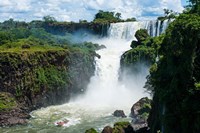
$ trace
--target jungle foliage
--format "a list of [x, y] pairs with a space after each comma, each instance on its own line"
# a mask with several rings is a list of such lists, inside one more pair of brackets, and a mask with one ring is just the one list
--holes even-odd
[[170, 25], [167, 30], [163, 40], [161, 43], [159, 51], [160, 56], [162, 56], [158, 62], [153, 65], [150, 70], [150, 76], [148, 76], [148, 80], [146, 83], [146, 87], [153, 95], [153, 101], [152, 108], [149, 119], [149, 125], [152, 133], [159, 131], [169, 133], [175, 133], [179, 132], [184, 133], [195, 133], [200, 132], [200, 101], [198, 100], [200, 96], [200, 92], [199, 88], [200, 78], [199, 74], [200, 70], [200, 26], [199, 5], [199, 1], [191, 1], [191, 7], [189, 12], [186, 12], [178, 16]]

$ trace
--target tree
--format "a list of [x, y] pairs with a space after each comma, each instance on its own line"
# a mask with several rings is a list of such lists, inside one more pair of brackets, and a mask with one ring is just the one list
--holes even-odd
[[127, 17], [126, 22], [132, 22], [136, 21], [136, 18], [132, 17], [133, 18], [128, 18]]
[[189, 0], [191, 8], [191, 12], [193, 13], [197, 13], [200, 14], [200, 0]]
[[53, 17], [49, 15], [45, 16], [44, 15], [43, 20], [47, 23], [51, 23], [56, 22], [56, 19]]
[[121, 13], [118, 13], [118, 11], [115, 15], [116, 18], [119, 19], [121, 18]]
[[158, 20], [163, 21], [168, 19], [172, 19], [177, 18], [175, 17], [179, 14], [178, 13], [173, 11], [174, 10], [164, 9], [163, 8], [164, 14], [164, 16], [162, 16], [158, 17]]
[[116, 13], [116, 14], [113, 12], [106, 11], [100, 10], [98, 10], [100, 11], [96, 14], [94, 19], [93, 22], [104, 23], [116, 22], [120, 21], [121, 13]]
[[167, 16], [172, 12], [174, 11], [168, 9], [164, 9], [164, 14]]

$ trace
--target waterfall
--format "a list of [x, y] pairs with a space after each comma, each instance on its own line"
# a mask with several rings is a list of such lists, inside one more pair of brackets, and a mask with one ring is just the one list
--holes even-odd
[[164, 32], [169, 24], [172, 20], [166, 20], [162, 22], [158, 20], [153, 20], [149, 21], [142, 21], [130, 22], [112, 23], [108, 31], [108, 35], [110, 38], [114, 38], [121, 39], [132, 40], [136, 38], [134, 36], [136, 31], [140, 29], [147, 29], [148, 32], [150, 36], [158, 36]]
[[109, 29], [108, 32], [108, 37], [111, 38], [120, 39], [129, 40], [127, 41], [134, 39], [135, 39], [134, 36], [136, 31], [142, 28], [146, 28], [146, 24], [148, 23], [144, 22], [122, 22], [120, 23], [113, 23], [111, 24]]
[[121, 55], [126, 51], [130, 49], [130, 44], [134, 37], [135, 32], [139, 29], [143, 28], [147, 29], [149, 33], [153, 36], [160, 34], [167, 26], [167, 24], [159, 22], [153, 21], [145, 21], [141, 22], [133, 22], [119, 23], [111, 24], [109, 28], [107, 37], [101, 38], [89, 38], [91, 42], [102, 44], [107, 48], [96, 51], [102, 58], [96, 58], [96, 68], [94, 76], [91, 79], [84, 94], [71, 100], [70, 102], [63, 105], [55, 106], [51, 106], [46, 108], [42, 108], [31, 113], [34, 118], [30, 123], [34, 125], [27, 127], [31, 129], [22, 129], [21, 132], [25, 130], [40, 132], [57, 132], [59, 127], [52, 126], [54, 123], [68, 119], [69, 123], [66, 124], [67, 128], [60, 128], [61, 132], [75, 133], [81, 133], [87, 129], [92, 127], [96, 129], [100, 132], [105, 125], [110, 125], [118, 121], [130, 121], [130, 118], [116, 118], [111, 115], [116, 109], [124, 110], [125, 114], [129, 115], [131, 106], [142, 97], [150, 96], [145, 91], [143, 87], [145, 83], [148, 72], [148, 68], [141, 64], [138, 66], [142, 69], [137, 74], [127, 73], [123, 78], [126, 80], [120, 81], [118, 80], [119, 76], [120, 60]]
[[130, 44], [133, 39], [135, 39], [134, 35], [136, 31], [142, 28], [147, 29], [148, 33], [152, 36], [157, 36], [164, 32], [168, 25], [169, 21], [163, 21], [165, 22], [157, 21], [142, 21], [140, 22], [128, 22], [112, 23], [109, 28], [107, 33], [108, 33], [107, 37], [105, 38], [91, 40], [92, 42], [105, 45], [107, 48], [96, 51], [101, 57], [100, 59], [96, 58], [96, 68], [95, 75], [92, 77], [84, 95], [79, 98], [75, 101], [80, 101], [86, 104], [95, 105], [108, 105], [106, 106], [113, 105], [111, 106], [117, 105], [117, 106], [126, 104], [130, 104], [130, 105], [136, 101], [143, 96], [148, 96], [144, 92], [143, 86], [144, 86], [146, 80], [145, 78], [148, 73], [148, 68], [140, 64], [140, 68], [145, 68], [141, 70], [140, 75], [125, 75], [126, 82], [119, 82], [118, 80], [119, 76], [120, 60], [122, 54], [126, 51], [130, 49]]

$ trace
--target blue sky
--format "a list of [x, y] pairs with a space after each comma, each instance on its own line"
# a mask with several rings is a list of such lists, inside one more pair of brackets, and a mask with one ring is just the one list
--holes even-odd
[[106, 0], [2, 0], [0, 3], [0, 21], [8, 20], [9, 18], [13, 18], [16, 20], [30, 21], [34, 19], [42, 19], [43, 16], [50, 15], [54, 17], [60, 21], [79, 21], [79, 19], [85, 19], [89, 21], [93, 19], [95, 14], [100, 10], [104, 10], [118, 12], [122, 13], [122, 18], [135, 17], [139, 19], [152, 19], [163, 14], [163, 9], [165, 8], [180, 12], [183, 10], [183, 6], [181, 6], [186, 4], [186, 0], [114, 0], [110, 1]]

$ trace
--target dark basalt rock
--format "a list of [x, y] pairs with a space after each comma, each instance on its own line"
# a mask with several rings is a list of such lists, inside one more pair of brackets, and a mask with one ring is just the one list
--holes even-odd
[[150, 133], [150, 129], [147, 127], [143, 127], [145, 128], [141, 128], [136, 131], [136, 133]]
[[112, 114], [116, 117], [120, 117], [124, 118], [127, 117], [124, 112], [123, 110], [117, 110]]

